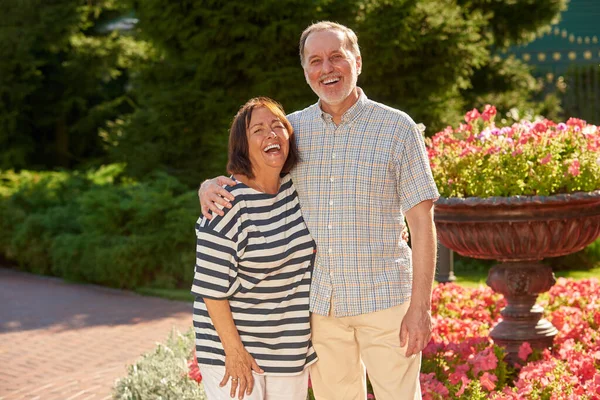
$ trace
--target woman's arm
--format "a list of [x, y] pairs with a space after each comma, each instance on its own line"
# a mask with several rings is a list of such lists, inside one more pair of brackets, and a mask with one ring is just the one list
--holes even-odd
[[230, 396], [234, 398], [239, 384], [238, 399], [243, 399], [245, 393], [249, 395], [252, 391], [254, 386], [254, 379], [252, 375], [252, 370], [258, 373], [264, 372], [245, 348], [242, 342], [234, 322], [232, 314], [228, 300], [216, 300], [205, 298], [204, 299], [209, 315], [222, 343], [225, 353], [225, 375], [219, 386], [225, 386], [231, 376], [232, 382]]

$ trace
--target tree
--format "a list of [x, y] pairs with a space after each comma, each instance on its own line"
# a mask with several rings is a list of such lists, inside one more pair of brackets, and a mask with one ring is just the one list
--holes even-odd
[[8, 0], [3, 2], [3, 11], [0, 16], [0, 145], [4, 151], [0, 154], [0, 169], [71, 167], [88, 163], [92, 160], [106, 158], [102, 140], [98, 135], [98, 128], [117, 116], [132, 109], [126, 94], [127, 70], [134, 59], [146, 57], [148, 48], [129, 37], [116, 33], [104, 34], [97, 31], [97, 25], [126, 11], [123, 4], [115, 0], [78, 1], [68, 0]]
[[[466, 108], [492, 96], [525, 99], [534, 91], [535, 85], [524, 66], [514, 61], [500, 60], [492, 54], [510, 43], [529, 40], [531, 35], [548, 25], [564, 5], [565, 0], [317, 0], [309, 2], [298, 0], [264, 0], [253, 2], [233, 1], [147, 0], [136, 2], [136, 13], [140, 20], [138, 34], [154, 44], [162, 56], [139, 73], [134, 85], [138, 94], [139, 106], [131, 116], [115, 123], [108, 132], [112, 145], [112, 154], [118, 161], [128, 161], [131, 174], [142, 175], [156, 168], [165, 168], [193, 186], [205, 177], [224, 172], [228, 126], [238, 107], [251, 97], [265, 95], [278, 99], [289, 112], [301, 108], [317, 101], [304, 79], [298, 56], [298, 40], [303, 29], [313, 21], [329, 19], [348, 25], [357, 32], [362, 50], [364, 72], [358, 81], [369, 97], [406, 111], [416, 120], [429, 126], [429, 133], [458, 120]], [[514, 16], [537, 9], [535, 21]], [[493, 85], [480, 85], [481, 74], [486, 78], [492, 77]], [[502, 81], [502, 75], [515, 80]]]

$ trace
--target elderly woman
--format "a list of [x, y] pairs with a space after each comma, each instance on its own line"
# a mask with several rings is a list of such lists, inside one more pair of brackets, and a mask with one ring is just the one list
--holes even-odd
[[288, 173], [298, 160], [292, 128], [279, 104], [268, 98], [254, 98], [247, 102], [236, 115], [230, 128], [228, 171], [237, 184], [226, 189], [236, 197], [230, 209], [224, 209], [224, 216], [213, 215], [212, 221], [201, 217], [196, 224], [197, 256], [192, 292], [196, 297], [194, 304], [194, 322], [197, 358], [208, 399], [225, 399], [233, 397], [252, 399], [305, 400], [308, 386], [308, 366], [317, 360], [310, 338], [309, 311], [309, 290], [315, 246], [303, 219], [295, 189]]

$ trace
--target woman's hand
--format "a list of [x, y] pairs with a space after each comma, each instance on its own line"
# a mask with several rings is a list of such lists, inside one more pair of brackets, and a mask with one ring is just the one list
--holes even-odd
[[234, 197], [226, 190], [221, 186], [226, 185], [233, 186], [237, 183], [233, 180], [224, 176], [219, 176], [219, 177], [204, 181], [198, 189], [198, 195], [200, 202], [202, 214], [208, 219], [212, 219], [211, 211], [218, 215], [223, 216], [224, 214], [222, 210], [216, 205], [220, 205], [224, 207], [231, 208], [229, 201], [233, 201]]
[[254, 379], [251, 372], [262, 373], [264, 372], [258, 365], [253, 357], [243, 347], [226, 354], [225, 361], [225, 374], [220, 384], [221, 387], [225, 386], [231, 377], [231, 387], [230, 394], [233, 399], [238, 391], [238, 399], [242, 400], [245, 394], [251, 395], [254, 385]]

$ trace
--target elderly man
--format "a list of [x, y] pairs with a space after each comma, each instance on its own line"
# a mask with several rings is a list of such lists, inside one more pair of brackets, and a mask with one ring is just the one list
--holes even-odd
[[[292, 172], [306, 222], [318, 248], [310, 295], [312, 340], [319, 359], [309, 370], [315, 395], [318, 400], [366, 399], [365, 366], [378, 400], [393, 399], [420, 399], [419, 374], [422, 350], [429, 342], [431, 331], [431, 295], [436, 255], [436, 243], [433, 219], [433, 203], [438, 195], [429, 166], [422, 135], [411, 118], [402, 112], [368, 99], [356, 83], [362, 64], [357, 37], [351, 29], [336, 23], [326, 21], [312, 24], [301, 34], [300, 57], [306, 80], [319, 99], [316, 104], [288, 116], [295, 131], [301, 161]], [[203, 215], [209, 216], [210, 211], [220, 214], [219, 205], [227, 207], [232, 196], [219, 185], [234, 183], [224, 176], [203, 183], [199, 191]], [[412, 236], [412, 251], [401, 237], [405, 216]]]

